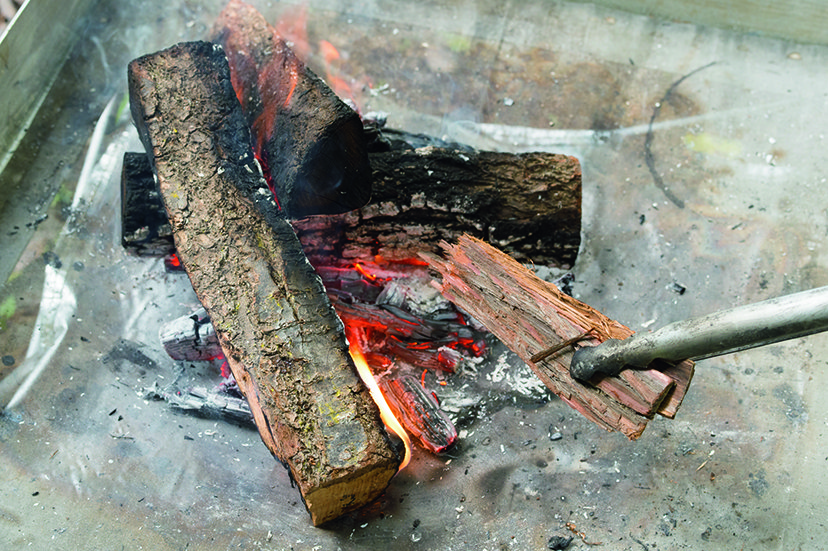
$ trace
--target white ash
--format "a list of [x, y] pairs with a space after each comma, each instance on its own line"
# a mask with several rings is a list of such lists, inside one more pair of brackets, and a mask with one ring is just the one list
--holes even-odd
[[430, 280], [420, 277], [394, 279], [388, 283], [378, 297], [375, 303], [407, 308], [412, 314], [422, 316], [431, 316], [437, 313], [452, 310], [451, 303], [442, 296], [439, 291], [430, 285]]
[[524, 362], [519, 360], [515, 361], [517, 357], [509, 351], [504, 351], [498, 357], [495, 362], [493, 370], [486, 374], [486, 379], [494, 383], [504, 383], [510, 390], [526, 396], [542, 396], [548, 393], [548, 389], [538, 377], [531, 370]]

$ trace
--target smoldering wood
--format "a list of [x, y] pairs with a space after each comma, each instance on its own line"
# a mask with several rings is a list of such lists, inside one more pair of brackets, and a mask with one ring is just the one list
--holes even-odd
[[[581, 209], [581, 170], [577, 158], [547, 153], [513, 154], [429, 147], [370, 153], [374, 185], [373, 200], [363, 208], [340, 215], [312, 216], [292, 222], [307, 255], [316, 267], [347, 263], [379, 256], [391, 261], [415, 258], [420, 251], [438, 252], [440, 240], [452, 241], [464, 233], [495, 242], [503, 251], [520, 260], [566, 268], [574, 264], [580, 243]], [[150, 195], [127, 194], [127, 200], [145, 201], [126, 207], [135, 212], [152, 212], [157, 208]], [[166, 249], [157, 248], [158, 255], [173, 252], [175, 247], [169, 234]], [[140, 187], [151, 185], [146, 179], [133, 185]], [[398, 141], [398, 146], [406, 147], [407, 142]], [[152, 221], [144, 221], [144, 225], [152, 227]]]
[[458, 435], [454, 425], [445, 413], [440, 408], [434, 396], [425, 389], [419, 380], [409, 375], [393, 378], [378, 378], [378, 383], [385, 397], [395, 416], [409, 432], [423, 447], [436, 454], [443, 453], [450, 449], [455, 443]]
[[254, 419], [249, 404], [245, 399], [208, 389], [200, 386], [187, 389], [161, 389], [155, 382], [152, 387], [146, 388], [143, 395], [146, 400], [163, 400], [173, 409], [206, 418], [216, 418], [234, 422], [241, 425], [250, 426], [254, 425]]
[[429, 285], [431, 279], [424, 265], [379, 265], [370, 261], [363, 261], [353, 267], [320, 266], [318, 270], [333, 305], [340, 317], [347, 326], [362, 331], [369, 355], [381, 356], [425, 369], [454, 372], [465, 357], [482, 355], [485, 351], [484, 336], [469, 324], [469, 320]]
[[580, 244], [581, 210], [581, 169], [577, 158], [558, 154], [544, 153], [515, 154], [483, 151], [428, 147], [371, 153], [374, 188], [371, 204], [355, 211], [335, 216], [312, 216], [292, 222], [311, 262], [318, 265], [329, 263], [334, 259], [343, 262], [380, 256], [390, 261], [414, 258], [420, 252], [438, 252], [440, 240], [453, 241], [465, 233], [491, 242], [518, 260], [567, 268], [574, 263]]
[[603, 428], [620, 432], [632, 440], [639, 437], [652, 417], [657, 413], [672, 419], [678, 409], [692, 378], [694, 363], [687, 361], [674, 365], [656, 361], [649, 370], [624, 370], [616, 377], [605, 377], [586, 386], [569, 376], [569, 366], [574, 350], [571, 346], [534, 363], [532, 356], [555, 344], [579, 337], [589, 329], [593, 344], [612, 338], [622, 339], [632, 334], [631, 330], [583, 303], [562, 293], [553, 285], [538, 278], [521, 264], [492, 246], [470, 236], [461, 236], [455, 245], [443, 244], [445, 259], [432, 255], [423, 255], [443, 278], [439, 286], [445, 296], [480, 322], [529, 365], [546, 386], [583, 415]]
[[286, 465], [297, 485], [316, 526], [372, 501], [386, 488], [400, 461], [383, 428], [377, 408], [357, 374], [347, 349], [342, 325], [326, 296], [322, 283], [306, 259], [290, 225], [277, 208], [252, 153], [248, 128], [230, 81], [229, 67], [221, 48], [205, 42], [191, 42], [131, 61], [128, 76], [132, 114], [144, 145], [152, 156], [155, 172], [174, 235], [176, 249], [198, 297], [209, 314], [230, 367], [249, 405], [264, 443]]
[[266, 170], [277, 197], [289, 218], [297, 218], [312, 214], [333, 214], [345, 212], [366, 205], [371, 195], [371, 173], [361, 121], [357, 113], [336, 96], [334, 92], [302, 62], [255, 8], [238, 0], [231, 0], [218, 17], [211, 34], [211, 40], [222, 45], [229, 60], [232, 82], [253, 136], [253, 145]]

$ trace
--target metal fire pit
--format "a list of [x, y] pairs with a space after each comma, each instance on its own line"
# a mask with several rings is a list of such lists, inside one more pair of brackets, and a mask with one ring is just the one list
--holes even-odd
[[[0, 547], [44, 549], [184, 548], [299, 549], [546, 549], [552, 537], [573, 538], [569, 549], [825, 549], [828, 532], [826, 362], [828, 339], [821, 335], [699, 363], [691, 390], [675, 421], [655, 420], [636, 443], [602, 432], [538, 386], [525, 366], [496, 344], [486, 362], [434, 389], [448, 407], [454, 404], [461, 441], [447, 456], [418, 453], [377, 504], [318, 529], [313, 527], [286, 473], [248, 426], [185, 415], [145, 398], [144, 389], [198, 379], [219, 380], [215, 364], [169, 360], [158, 343], [158, 326], [197, 307], [185, 275], [166, 273], [161, 260], [131, 257], [120, 246], [118, 182], [122, 153], [141, 149], [124, 107], [126, 62], [177, 42], [204, 37], [224, 1], [76, 2], [28, 4], [0, 46], [0, 84], [6, 108], [0, 190], [0, 282], [0, 395], [13, 403], [0, 417]], [[290, 19], [298, 51], [318, 73], [344, 78], [362, 112], [386, 111], [390, 126], [435, 135], [483, 148], [513, 151], [544, 150], [578, 155], [584, 170], [583, 246], [574, 269], [576, 297], [640, 332], [669, 322], [828, 283], [828, 226], [824, 190], [827, 48], [648, 17], [577, 3], [364, 3], [312, 0], [302, 6], [252, 1], [269, 20]], [[320, 55], [322, 39], [337, 47], [340, 59]], [[22, 32], [40, 40], [22, 44]]]

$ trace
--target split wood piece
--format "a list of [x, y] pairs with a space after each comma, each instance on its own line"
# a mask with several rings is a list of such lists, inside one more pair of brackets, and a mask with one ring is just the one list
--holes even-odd
[[370, 154], [374, 183], [372, 203], [356, 211], [336, 216], [313, 216], [293, 223], [310, 261], [316, 265], [326, 265], [336, 258], [346, 262], [380, 256], [389, 261], [416, 258], [419, 252], [439, 252], [439, 242], [444, 240], [452, 242], [465, 232], [493, 243], [519, 260], [568, 268], [574, 264], [580, 244], [581, 210], [581, 166], [576, 158], [559, 154], [543, 153], [516, 154], [482, 151], [477, 152], [430, 147]]
[[219, 16], [210, 38], [223, 46], [230, 65], [233, 85], [252, 133], [254, 148], [281, 205], [290, 219], [313, 214], [334, 214], [349, 211], [365, 205], [371, 197], [371, 173], [361, 119], [355, 111], [338, 98], [334, 92], [299, 60], [285, 42], [255, 8], [238, 0], [231, 0]]
[[191, 314], [182, 316], [164, 324], [159, 330], [159, 340], [167, 353], [173, 360], [196, 361], [203, 361], [215, 359], [223, 355], [222, 349], [207, 311], [202, 307]]
[[386, 433], [377, 409], [349, 357], [343, 326], [329, 303], [320, 279], [307, 261], [289, 223], [277, 209], [252, 152], [247, 126], [232, 88], [227, 61], [220, 47], [206, 42], [184, 43], [130, 62], [128, 75], [132, 115], [144, 144], [154, 160], [154, 168], [174, 234], [177, 250], [197, 295], [210, 316], [231, 369], [248, 401], [264, 443], [287, 467], [298, 485], [315, 526], [374, 500], [386, 487], [401, 462]]
[[569, 376], [569, 367], [574, 349], [568, 348], [534, 363], [531, 357], [549, 346], [580, 335], [588, 330], [593, 342], [601, 342], [609, 338], [624, 338], [633, 333], [628, 328], [573, 298], [563, 294], [553, 285], [538, 278], [517, 261], [491, 246], [470, 236], [461, 236], [457, 245], [443, 244], [447, 260], [431, 255], [423, 255], [442, 276], [441, 291], [447, 298], [474, 317], [526, 362], [548, 387], [574, 408], [605, 429], [619, 431], [631, 439], [638, 438], [655, 412], [672, 418], [680, 405], [692, 377], [694, 366], [689, 360], [673, 366], [660, 363], [647, 370], [624, 370], [616, 377], [605, 377], [586, 386]]
[[388, 403], [396, 418], [400, 421], [410, 434], [414, 436], [421, 445], [432, 453], [437, 454], [444, 453], [454, 445], [458, 436], [455, 426], [439, 406], [434, 396], [426, 390], [420, 380], [409, 375], [404, 375], [397, 378], [381, 378], [377, 381]]
[[[494, 239], [502, 250], [521, 260], [567, 268], [574, 264], [580, 243], [581, 211], [581, 170], [577, 158], [547, 153], [513, 154], [428, 147], [398, 151], [369, 153], [373, 170], [374, 192], [372, 201], [364, 208], [341, 215], [313, 216], [292, 222], [310, 262], [317, 267], [347, 264], [380, 256], [392, 261], [415, 258], [420, 251], [439, 253], [440, 240], [455, 241], [463, 232], [489, 240]], [[127, 194], [126, 199], [142, 201], [126, 208], [133, 212], [154, 212], [157, 208], [146, 195]], [[151, 220], [134, 222], [134, 227], [147, 227], [152, 234], [165, 233]], [[163, 254], [175, 251], [168, 231], [168, 250], [148, 249], [152, 254]], [[125, 181], [124, 187], [153, 185], [150, 173], [144, 183]], [[125, 246], [141, 255], [142, 250], [125, 239]]]

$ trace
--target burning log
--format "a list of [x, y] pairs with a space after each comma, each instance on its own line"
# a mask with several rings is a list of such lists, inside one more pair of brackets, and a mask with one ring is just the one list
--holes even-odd
[[361, 121], [357, 113], [338, 98], [334, 92], [299, 60], [285, 42], [256, 9], [238, 0], [231, 0], [219, 16], [212, 33], [212, 40], [222, 45], [229, 61], [232, 83], [252, 133], [254, 149], [282, 207], [290, 219], [315, 214], [334, 214], [349, 211], [365, 205], [371, 197], [371, 173]]
[[457, 439], [457, 432], [455, 426], [444, 412], [440, 409], [435, 397], [426, 390], [418, 379], [408, 375], [396, 378], [382, 378], [378, 382], [394, 414], [412, 433], [425, 448], [436, 454], [445, 452], [454, 445]]
[[574, 263], [580, 243], [581, 211], [581, 169], [577, 158], [549, 153], [516, 154], [431, 147], [371, 153], [370, 158], [373, 171], [374, 189], [372, 203], [354, 212], [333, 216], [312, 216], [292, 223], [309, 258], [315, 265], [329, 263], [333, 257], [350, 261], [380, 256], [389, 261], [415, 258], [419, 252], [438, 252], [440, 240], [453, 241], [465, 233], [492, 242], [518, 259], [539, 264], [569, 267]]
[[[508, 255], [470, 236], [462, 236], [456, 245], [443, 244], [448, 259], [443, 260], [433, 255], [423, 255], [442, 276], [441, 291], [450, 300], [469, 313], [521, 357], [548, 387], [571, 406], [604, 429], [620, 431], [630, 439], [637, 439], [655, 413], [672, 418], [680, 405], [692, 378], [694, 365], [690, 360], [674, 365], [657, 360], [648, 370], [624, 370], [616, 377], [605, 377], [585, 385], [570, 377], [569, 367], [573, 351], [571, 347], [586, 339], [603, 341], [609, 338], [623, 339], [632, 334], [631, 330], [588, 306], [562, 293], [553, 285], [541, 280]], [[567, 345], [556, 351], [543, 351], [556, 343]]]
[[513, 252], [517, 257], [545, 264], [572, 265], [579, 247], [581, 210], [580, 165], [573, 157], [540, 153], [517, 155], [435, 148], [380, 152], [368, 156], [365, 131], [357, 114], [343, 103], [319, 78], [306, 68], [258, 11], [239, 0], [231, 0], [221, 13], [212, 32], [213, 41], [223, 44], [230, 64], [233, 85], [253, 134], [254, 146], [287, 216], [293, 220], [313, 215], [346, 213], [364, 205], [371, 195], [370, 178], [382, 182], [374, 196], [373, 204], [356, 213], [301, 221], [294, 224], [312, 264], [323, 265], [332, 258], [365, 259], [380, 255], [390, 260], [415, 257], [425, 244], [434, 250], [441, 239], [453, 239], [465, 232], [481, 237]]
[[[308, 258], [316, 268], [337, 263], [349, 263], [378, 256], [390, 261], [415, 258], [419, 252], [438, 252], [440, 240], [453, 241], [464, 233], [493, 242], [513, 257], [541, 264], [568, 267], [574, 264], [580, 243], [581, 209], [581, 168], [575, 157], [545, 153], [513, 154], [435, 147], [369, 153], [373, 174], [373, 198], [366, 207], [340, 215], [312, 216], [292, 222]], [[167, 221], [165, 217], [161, 223], [146, 219], [123, 227], [125, 246], [138, 253], [167, 254], [175, 251], [168, 230], [166, 250], [158, 246], [161, 236], [149, 247], [128, 236], [139, 234], [164, 235]], [[123, 207], [131, 212], [155, 213], [160, 199], [147, 194], [127, 193], [123, 197], [135, 204]], [[141, 182], [130, 180], [141, 173], [125, 171], [122, 188], [154, 186], [148, 171]]]
[[247, 400], [264, 443], [287, 467], [300, 490], [314, 524], [318, 525], [374, 500], [386, 487], [400, 463], [380, 420], [378, 410], [358, 376], [348, 350], [342, 326], [328, 300], [320, 280], [305, 257], [289, 223], [278, 210], [252, 152], [249, 131], [231, 84], [230, 70], [221, 47], [205, 42], [184, 43], [130, 62], [128, 75], [132, 115], [145, 146], [154, 159], [154, 170], [169, 217], [179, 257], [203, 306], [210, 316], [235, 379]]

